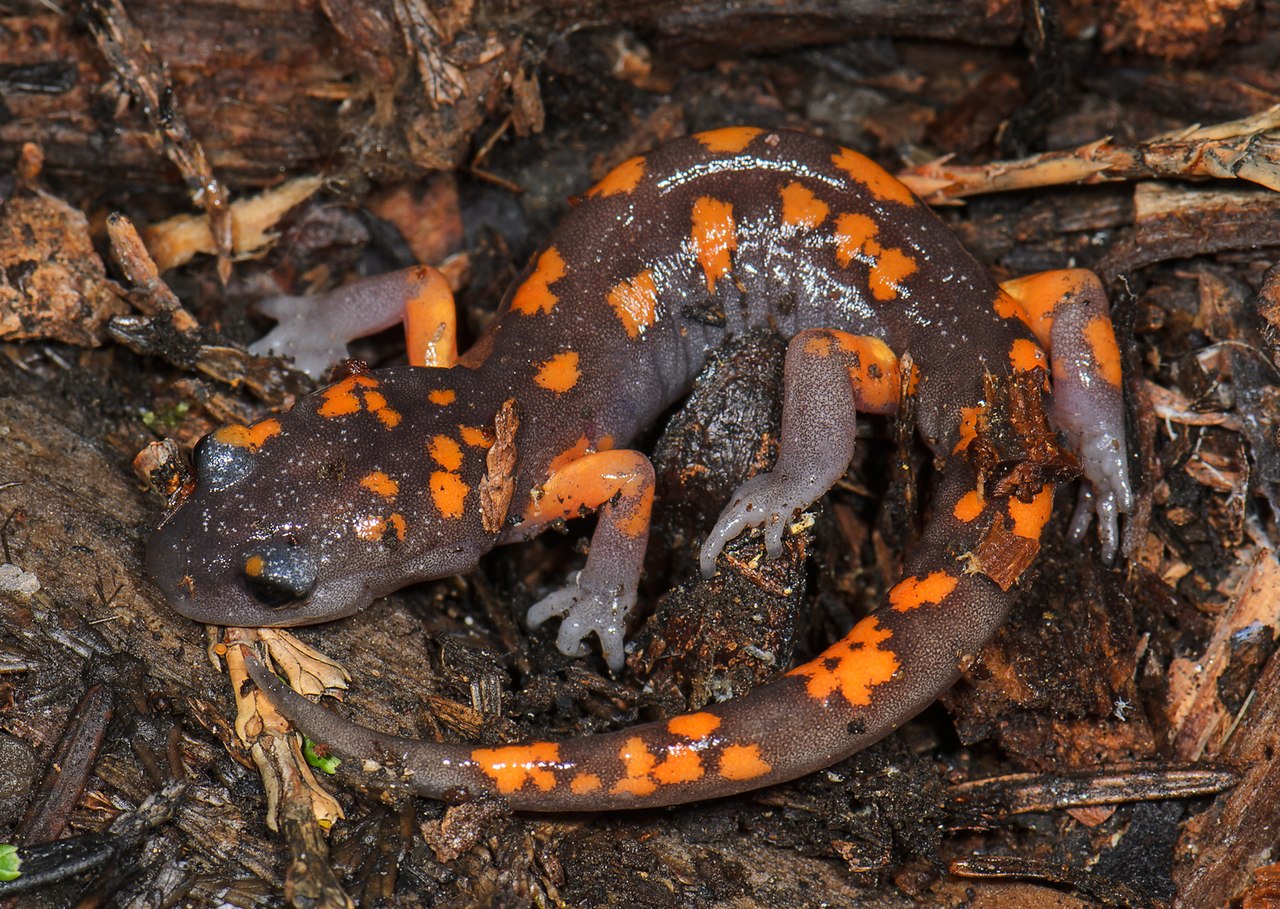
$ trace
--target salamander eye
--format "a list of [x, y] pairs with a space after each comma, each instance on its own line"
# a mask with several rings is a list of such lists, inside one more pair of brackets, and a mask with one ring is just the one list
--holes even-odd
[[214, 491], [222, 490], [241, 480], [252, 472], [254, 461], [253, 451], [218, 440], [213, 432], [200, 439], [194, 450], [193, 457], [197, 482], [203, 488]]
[[269, 545], [258, 548], [245, 559], [242, 572], [247, 586], [259, 602], [270, 607], [280, 607], [288, 605], [306, 597], [315, 586], [317, 578], [316, 562], [311, 555], [301, 548], [285, 545]]

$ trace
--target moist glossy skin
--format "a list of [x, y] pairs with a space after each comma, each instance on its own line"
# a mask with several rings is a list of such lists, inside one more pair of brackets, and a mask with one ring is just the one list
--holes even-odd
[[[226, 427], [201, 444], [195, 490], [160, 528], [149, 547], [148, 567], [178, 612], [204, 621], [244, 625], [304, 624], [346, 615], [405, 583], [467, 570], [495, 544], [527, 538], [550, 521], [600, 506], [601, 517], [582, 576], [529, 610], [532, 625], [560, 616], [560, 648], [573, 653], [593, 634], [617, 669], [647, 538], [653, 469], [625, 444], [684, 393], [716, 344], [751, 327], [770, 324], [789, 337], [779, 464], [742, 487], [708, 535], [701, 561], [709, 574], [724, 543], [746, 526], [764, 526], [768, 550], [776, 555], [786, 523], [840, 478], [853, 451], [856, 412], [892, 413], [904, 388], [916, 397], [918, 430], [946, 467], [930, 525], [884, 605], [825, 653], [739, 701], [610, 736], [488, 749], [411, 742], [360, 729], [289, 693], [251, 661], [253, 676], [309, 734], [350, 755], [379, 755], [428, 795], [497, 792], [524, 809], [567, 810], [669, 804], [765, 785], [822, 767], [885, 735], [934, 699], [1004, 618], [1018, 574], [984, 572], [982, 549], [996, 537], [1032, 558], [1052, 507], [1052, 486], [1022, 491], [1025, 499], [997, 497], [970, 458], [970, 445], [994, 415], [982, 397], [985, 379], [1039, 368], [1053, 373], [1055, 421], [1081, 456], [1107, 556], [1115, 551], [1117, 513], [1129, 510], [1118, 353], [1098, 281], [1086, 272], [1059, 272], [997, 287], [929, 210], [888, 174], [858, 154], [804, 134], [731, 127], [675, 141], [623, 164], [591, 189], [533, 258], [487, 332], [453, 369], [398, 368], [349, 378], [252, 427]], [[381, 325], [414, 291], [414, 275], [401, 272], [339, 293], [340, 302], [362, 301], [364, 318], [318, 316], [307, 300], [276, 304], [282, 323], [263, 346], [286, 352], [307, 350], [306, 328], [342, 339]]]

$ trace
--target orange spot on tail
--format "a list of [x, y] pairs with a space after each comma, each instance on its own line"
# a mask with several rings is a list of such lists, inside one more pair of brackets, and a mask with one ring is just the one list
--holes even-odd
[[669, 720], [667, 724], [667, 730], [671, 733], [695, 741], [701, 741], [713, 733], [722, 724], [720, 718], [708, 712], [699, 712], [677, 716]]
[[956, 588], [959, 579], [941, 570], [930, 573], [922, 578], [914, 577], [904, 578], [889, 591], [888, 600], [896, 612], [905, 612], [922, 606], [939, 604]]
[[724, 748], [720, 756], [719, 775], [725, 779], [738, 781], [754, 779], [770, 773], [772, 768], [761, 756], [760, 746], [756, 744], [731, 745]]
[[579, 354], [573, 351], [566, 351], [552, 357], [539, 365], [533, 379], [538, 386], [558, 394], [571, 390], [577, 383], [581, 375], [579, 368]]
[[1016, 498], [1010, 498], [1007, 503], [1007, 509], [1013, 525], [1011, 530], [1015, 535], [1028, 539], [1038, 541], [1052, 514], [1053, 496], [1053, 486], [1047, 483], [1033, 498], [1031, 502], [1026, 503]]
[[556, 781], [552, 768], [559, 763], [559, 745], [548, 742], [488, 749], [477, 749], [472, 751], [471, 758], [483, 772], [493, 780], [499, 793], [510, 794], [520, 791], [530, 782], [543, 793], [555, 789]]
[[850, 706], [866, 706], [871, 703], [874, 690], [894, 678], [901, 665], [895, 651], [881, 646], [893, 636], [890, 631], [881, 627], [875, 616], [870, 616], [858, 622], [846, 637], [832, 645], [816, 658], [790, 671], [787, 675], [807, 677], [806, 690], [810, 698], [825, 702], [832, 694], [840, 693]]
[[510, 308], [525, 315], [545, 314], [550, 312], [558, 302], [558, 298], [550, 289], [550, 285], [562, 278], [566, 272], [565, 262], [556, 247], [550, 246], [539, 257], [534, 271], [517, 289], [513, 295]]
[[732, 204], [704, 196], [696, 200], [692, 209], [692, 223], [691, 238], [694, 251], [706, 278], [708, 293], [714, 293], [716, 281], [727, 275], [732, 267], [731, 253], [736, 249], [736, 229]]

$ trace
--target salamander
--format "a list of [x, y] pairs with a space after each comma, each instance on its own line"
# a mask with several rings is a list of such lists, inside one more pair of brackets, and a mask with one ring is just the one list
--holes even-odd
[[[148, 569], [175, 610], [198, 621], [245, 626], [291, 626], [337, 619], [406, 584], [468, 571], [494, 546], [527, 539], [553, 522], [594, 511], [599, 519], [581, 572], [527, 610], [530, 628], [559, 618], [558, 647], [573, 655], [594, 635], [610, 668], [620, 668], [648, 534], [655, 475], [646, 455], [625, 446], [687, 391], [711, 351], [728, 337], [767, 324], [788, 338], [777, 465], [739, 487], [700, 547], [701, 572], [711, 576], [724, 544], [747, 527], [762, 527], [768, 555], [778, 555], [789, 523], [841, 478], [853, 455], [857, 414], [892, 414], [910, 397], [919, 435], [941, 469], [929, 521], [880, 607], [827, 650], [738, 699], [614, 733], [491, 747], [418, 741], [367, 730], [296, 694], [247, 653], [251, 677], [298, 728], [342, 755], [379, 759], [422, 793], [437, 799], [502, 795], [515, 809], [545, 811], [635, 808], [698, 800], [765, 786], [828, 766], [888, 734], [935, 699], [1003, 622], [1052, 514], [1055, 478], [1008, 487], [978, 453], [986, 429], [1005, 415], [990, 388], [1025, 376], [1085, 475], [1069, 535], [1078, 542], [1096, 516], [1103, 558], [1116, 554], [1120, 514], [1130, 511], [1120, 354], [1101, 283], [1087, 270], [1054, 271], [997, 285], [934, 214], [899, 181], [856, 151], [799, 132], [733, 126], [680, 138], [620, 164], [583, 195], [530, 261], [473, 347], [457, 353], [451, 293], [438, 273], [424, 267], [364, 280], [318, 298], [280, 298], [266, 308], [280, 322], [256, 349], [283, 353], [316, 375], [344, 354], [347, 339], [405, 321], [410, 366], [351, 370], [281, 415], [209, 433], [194, 451], [195, 481], [149, 542]], [[1004, 573], [990, 571], [989, 544], [1022, 553]]]

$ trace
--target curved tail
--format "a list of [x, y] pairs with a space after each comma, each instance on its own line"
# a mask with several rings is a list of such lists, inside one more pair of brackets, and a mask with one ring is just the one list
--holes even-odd
[[926, 707], [958, 677], [961, 668], [1002, 624], [1012, 599], [1009, 589], [1034, 555], [1051, 510], [1053, 487], [1047, 484], [1027, 503], [1014, 498], [985, 498], [965, 457], [952, 457], [935, 504], [933, 516], [903, 575], [879, 608], [821, 654], [739, 699], [617, 732], [562, 741], [536, 741], [490, 748], [428, 742], [379, 733], [344, 719], [292, 691], [247, 653], [246, 668], [277, 709], [310, 737], [349, 757], [376, 762], [424, 795], [452, 801], [499, 794], [520, 811], [577, 811], [653, 807], [723, 796], [789, 780], [827, 766], [879, 740]]

